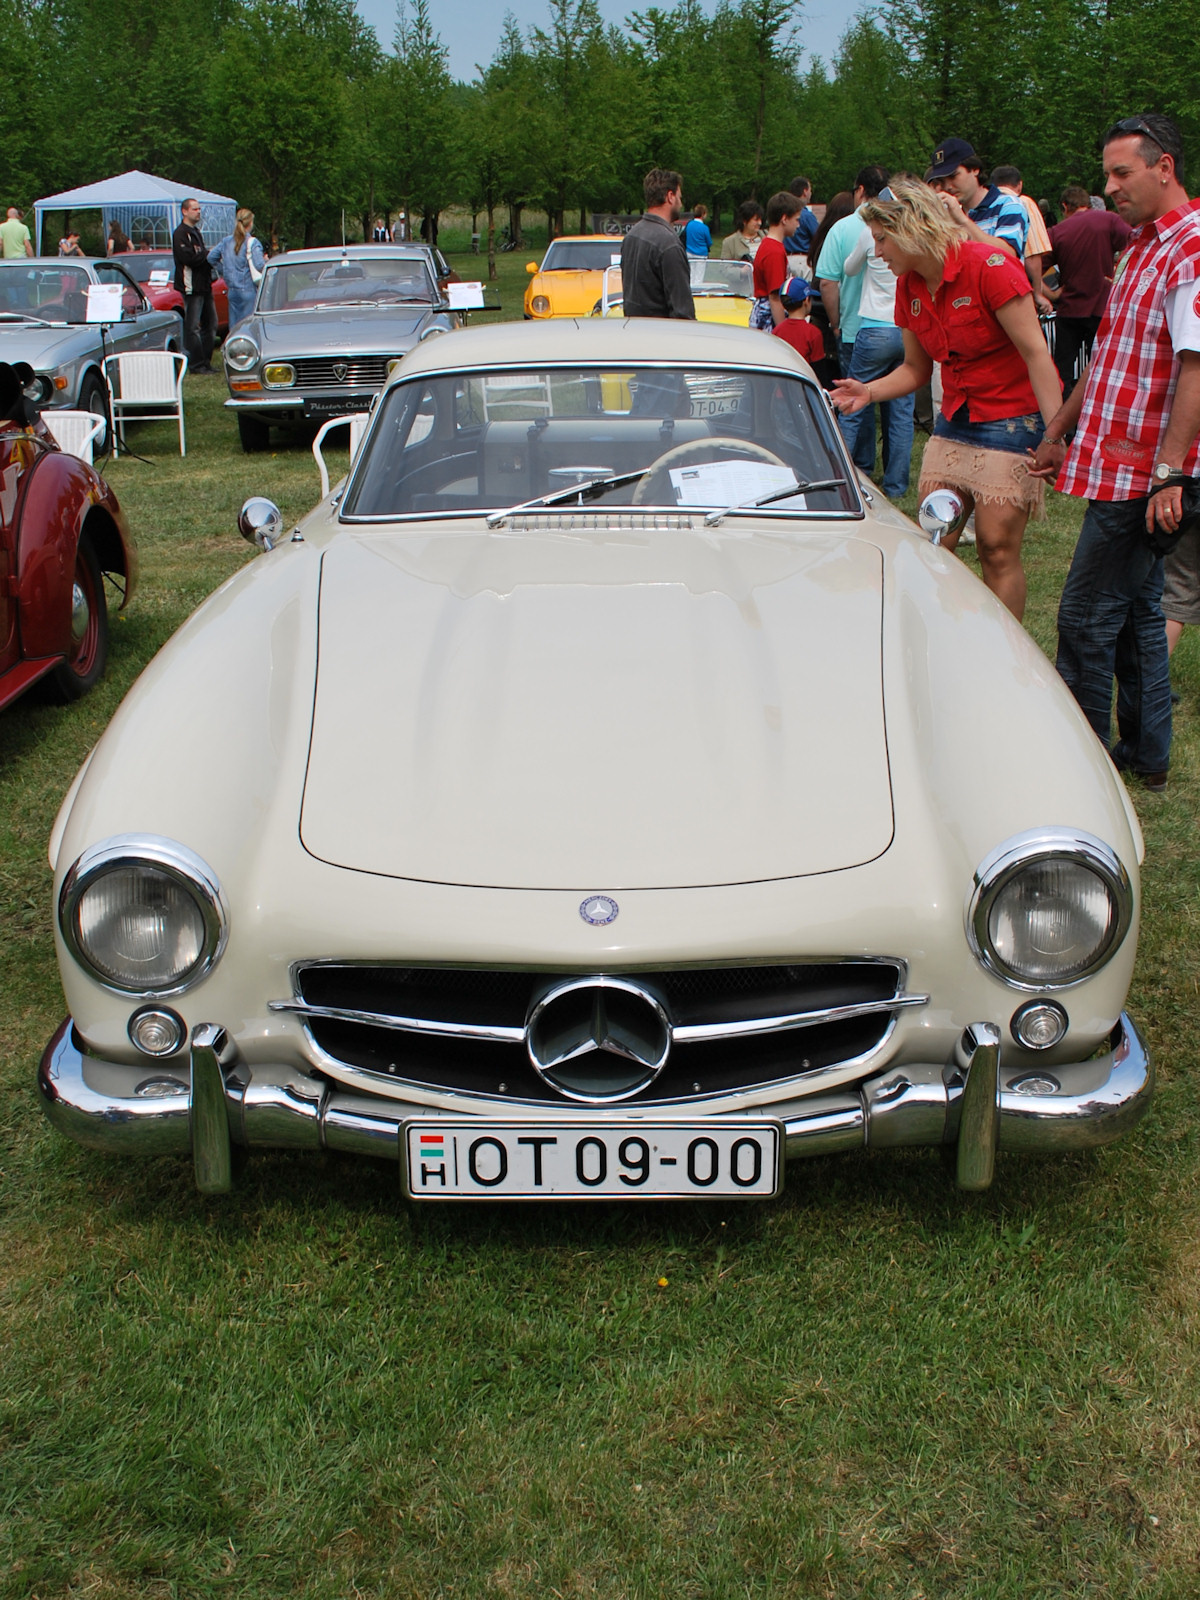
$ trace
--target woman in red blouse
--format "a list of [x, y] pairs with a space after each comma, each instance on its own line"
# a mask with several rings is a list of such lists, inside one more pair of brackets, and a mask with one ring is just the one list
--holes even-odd
[[935, 190], [913, 178], [895, 178], [890, 185], [892, 200], [869, 200], [862, 213], [875, 238], [877, 253], [897, 276], [895, 320], [903, 332], [905, 360], [895, 371], [868, 384], [845, 378], [834, 384], [833, 405], [850, 414], [874, 401], [898, 398], [929, 382], [934, 361], [942, 363], [943, 404], [922, 460], [919, 495], [944, 485], [960, 491], [974, 508], [977, 545], [984, 581], [1020, 620], [1027, 594], [1020, 547], [1030, 513], [1041, 513], [1044, 495], [1041, 481], [1029, 475], [1030, 452], [1036, 449], [1045, 427], [1061, 406], [1061, 386], [1037, 318], [1030, 285], [1021, 265], [1004, 249], [968, 239], [952, 224]]

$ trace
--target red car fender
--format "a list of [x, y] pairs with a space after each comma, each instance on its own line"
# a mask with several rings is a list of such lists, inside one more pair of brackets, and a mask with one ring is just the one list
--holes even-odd
[[84, 532], [92, 540], [102, 572], [111, 572], [123, 580], [122, 608], [131, 598], [137, 579], [137, 556], [115, 494], [88, 465], [46, 442], [29, 440], [35, 457], [25, 474], [17, 533], [17, 597], [22, 653], [27, 659], [67, 654], [70, 647], [70, 619], [77, 547]]

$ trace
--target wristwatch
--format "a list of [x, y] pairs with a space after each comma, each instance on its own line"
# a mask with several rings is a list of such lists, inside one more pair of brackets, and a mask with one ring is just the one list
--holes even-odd
[[1156, 483], [1165, 484], [1176, 470], [1164, 462], [1158, 462], [1153, 469], [1152, 476]]

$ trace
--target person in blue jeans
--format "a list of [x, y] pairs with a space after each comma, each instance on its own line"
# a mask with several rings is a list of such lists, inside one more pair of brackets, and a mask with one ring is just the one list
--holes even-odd
[[[904, 364], [904, 339], [895, 321], [896, 276], [878, 256], [870, 229], [864, 227], [862, 236], [846, 256], [843, 267], [847, 275], [863, 279], [858, 308], [859, 322], [846, 375], [866, 385], [891, 373]], [[883, 439], [883, 491], [889, 499], [898, 499], [908, 490], [914, 434], [914, 395], [907, 394], [895, 399], [879, 402]], [[874, 472], [876, 451], [874, 407], [867, 407], [863, 412], [838, 418], [854, 463], [869, 474]], [[890, 189], [883, 189], [880, 198], [891, 199]]]
[[1143, 776], [1148, 788], [1165, 790], [1172, 734], [1168, 652], [1162, 599], [1163, 561], [1146, 543], [1147, 496], [1125, 501], [1089, 500], [1059, 608], [1057, 667], [1101, 741], [1108, 745], [1114, 674], [1117, 682], [1117, 742], [1111, 751], [1115, 765]]

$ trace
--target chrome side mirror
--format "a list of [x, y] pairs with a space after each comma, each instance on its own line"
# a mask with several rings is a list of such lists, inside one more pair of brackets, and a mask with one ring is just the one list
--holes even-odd
[[948, 488], [932, 490], [921, 502], [918, 513], [919, 524], [934, 545], [940, 545], [946, 538], [958, 533], [965, 526], [968, 515], [964, 501], [958, 493]]
[[283, 520], [281, 511], [272, 501], [264, 497], [254, 496], [245, 502], [238, 516], [238, 529], [245, 539], [265, 551], [272, 550], [282, 534]]

